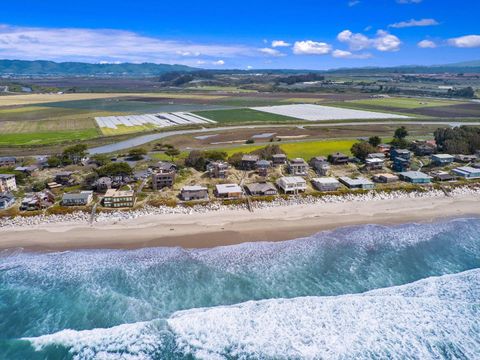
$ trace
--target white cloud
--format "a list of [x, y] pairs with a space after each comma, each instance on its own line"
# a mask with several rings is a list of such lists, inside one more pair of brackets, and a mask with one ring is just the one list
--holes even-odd
[[225, 61], [223, 60], [217, 60], [219, 61], [214, 61], [212, 64], [214, 65], [221, 66], [225, 65]]
[[396, 23], [389, 25], [389, 27], [396, 28], [418, 27], [432, 26], [439, 25], [439, 22], [434, 19], [428, 18], [427, 19], [423, 19], [419, 20], [411, 19], [407, 21], [404, 21]]
[[458, 38], [453, 38], [448, 40], [448, 43], [452, 46], [460, 48], [471, 48], [480, 47], [480, 35], [465, 35], [467, 36], [456, 37]]
[[191, 63], [195, 62], [194, 58], [200, 56], [208, 60], [212, 58], [231, 58], [241, 56], [254, 56], [257, 51], [253, 48], [241, 45], [201, 44], [184, 41], [168, 40], [145, 36], [128, 31], [101, 29], [55, 28], [16, 27], [3, 24], [0, 28], [0, 58], [34, 60], [38, 59], [60, 61], [82, 61], [95, 63], [99, 61], [141, 63], [139, 62]]
[[420, 48], [436, 48], [437, 46], [437, 45], [434, 41], [428, 40], [422, 40], [416, 45]]
[[361, 1], [357, 0], [352, 0], [348, 2], [348, 6], [351, 7], [355, 6], [359, 4], [360, 4]]
[[332, 52], [332, 56], [336, 58], [355, 59], [367, 59], [372, 57], [371, 53], [366, 53], [356, 54], [349, 51], [341, 50], [337, 49]]
[[259, 49], [259, 51], [266, 55], [270, 56], [279, 57], [284, 56], [286, 55], [276, 49], [268, 48], [263, 48]]
[[245, 67], [249, 70], [251, 70], [253, 67], [254, 66], [248, 65]]
[[291, 44], [286, 42], [282, 40], [276, 40], [272, 41], [271, 45], [273, 48], [280, 47], [287, 47], [291, 46]]
[[422, 2], [424, 0], [396, 0], [397, 3], [402, 4], [418, 4]]
[[364, 34], [358, 33], [354, 34], [349, 30], [344, 30], [337, 35], [337, 39], [341, 42], [348, 44], [349, 48], [353, 51], [357, 51], [370, 48], [374, 48], [378, 50], [383, 52], [392, 51], [398, 51], [400, 47], [401, 43], [400, 39], [396, 36], [389, 33], [383, 30], [378, 30], [374, 38], [370, 38]]
[[323, 42], [317, 42], [310, 40], [300, 41], [295, 42], [293, 49], [294, 54], [299, 55], [324, 55], [330, 53], [332, 49], [331, 45]]

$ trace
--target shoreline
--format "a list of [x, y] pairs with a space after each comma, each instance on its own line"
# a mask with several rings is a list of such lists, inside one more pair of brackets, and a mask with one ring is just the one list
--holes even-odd
[[253, 213], [245, 209], [221, 209], [216, 211], [161, 214], [149, 214], [123, 219], [112, 219], [108, 221], [98, 222], [89, 227], [86, 223], [53, 223], [27, 227], [0, 228], [0, 249], [22, 248], [28, 251], [60, 251], [78, 249], [133, 249], [147, 247], [164, 247], [205, 248], [233, 245], [245, 242], [284, 241], [313, 235], [318, 232], [342, 227], [368, 224], [391, 225], [412, 222], [429, 222], [448, 218], [471, 217], [480, 216], [480, 192], [455, 194], [448, 196], [437, 194], [430, 196], [377, 199], [359, 198], [355, 200], [332, 202], [322, 202], [257, 208]]

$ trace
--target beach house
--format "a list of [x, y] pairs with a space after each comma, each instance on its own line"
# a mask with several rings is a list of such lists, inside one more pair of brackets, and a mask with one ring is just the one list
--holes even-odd
[[328, 191], [334, 191], [338, 190], [341, 185], [339, 181], [336, 179], [332, 177], [322, 177], [320, 178], [316, 178], [312, 179], [312, 185], [318, 190], [323, 192]]
[[312, 158], [309, 162], [310, 166], [314, 169], [317, 174], [323, 176], [327, 175], [328, 172], [330, 168], [330, 166], [328, 162], [326, 157], [320, 156], [319, 156]]
[[430, 183], [432, 179], [432, 177], [422, 172], [418, 171], [406, 171], [408, 172], [403, 172], [399, 173], [399, 176], [401, 180], [411, 183], [416, 184], [423, 184]]
[[264, 177], [268, 175], [268, 172], [271, 167], [271, 162], [266, 160], [261, 160], [257, 161], [255, 166], [259, 175]]
[[8, 192], [0, 192], [0, 210], [5, 210], [11, 207], [15, 204], [15, 199], [14, 195]]
[[228, 163], [219, 161], [214, 161], [216, 162], [211, 162], [207, 164], [206, 169], [208, 173], [211, 178], [219, 178], [223, 179], [228, 177], [228, 171], [229, 167]]
[[336, 165], [344, 165], [348, 163], [349, 161], [349, 157], [342, 153], [338, 152], [328, 156], [328, 160], [329, 160], [331, 164]]
[[254, 196], [272, 196], [278, 194], [278, 192], [276, 188], [272, 183], [266, 182], [262, 182], [258, 183], [253, 183], [245, 185], [245, 188], [248, 194]]
[[308, 174], [308, 170], [309, 166], [303, 158], [297, 158], [290, 160], [288, 163], [288, 169], [289, 173], [293, 176], [307, 176]]
[[160, 190], [166, 187], [171, 187], [173, 186], [175, 182], [176, 172], [175, 170], [160, 170], [157, 172], [152, 174], [152, 186], [153, 190]]
[[63, 206], [86, 206], [90, 204], [93, 200], [93, 191], [82, 191], [78, 193], [67, 193], [63, 194], [62, 201], [63, 202], [61, 202]]
[[253, 170], [256, 168], [256, 164], [259, 160], [259, 156], [257, 155], [253, 155], [245, 154], [247, 155], [243, 155], [241, 161], [240, 165], [240, 169], [247, 171], [249, 170]]
[[365, 167], [369, 170], [378, 170], [383, 168], [384, 164], [384, 160], [380, 158], [368, 158], [366, 159], [365, 160]]
[[17, 189], [16, 180], [15, 175], [11, 174], [0, 174], [0, 192], [5, 192], [16, 191]]
[[286, 194], [295, 194], [299, 192], [303, 192], [306, 190], [307, 186], [306, 180], [304, 178], [297, 176], [294, 176], [290, 177], [282, 177], [278, 179], [276, 183], [279, 188]]
[[453, 156], [449, 154], [435, 154], [431, 156], [431, 161], [433, 165], [438, 166], [445, 166], [454, 162], [454, 156]]
[[54, 180], [55, 182], [64, 186], [70, 186], [75, 184], [75, 181], [73, 177], [73, 172], [69, 171], [65, 171], [55, 174], [55, 178]]
[[20, 207], [20, 210], [25, 211], [30, 211], [43, 209], [47, 208], [51, 206], [55, 203], [55, 197], [53, 193], [48, 190], [44, 190], [36, 193], [27, 193], [22, 200]]
[[241, 188], [238, 184], [217, 184], [215, 188], [215, 195], [220, 198], [234, 199], [241, 198], [243, 194], [243, 192]]
[[208, 188], [204, 186], [196, 185], [191, 185], [189, 186], [184, 186], [181, 190], [180, 195], [180, 199], [184, 201], [201, 200], [207, 200], [209, 199], [208, 192]]
[[27, 176], [31, 176], [35, 174], [35, 173], [39, 171], [39, 166], [37, 165], [29, 165], [27, 166], [19, 166], [14, 169], [15, 171], [20, 172], [26, 175]]
[[374, 184], [374, 183], [367, 179], [361, 177], [353, 179], [349, 177], [345, 176], [339, 178], [339, 181], [350, 189], [359, 189], [366, 190], [373, 189], [375, 185]]
[[287, 162], [287, 156], [284, 154], [275, 154], [273, 155], [272, 156], [272, 160], [273, 166], [278, 166], [285, 165]]
[[381, 174], [377, 174], [373, 176], [373, 180], [374, 182], [383, 183], [393, 183], [399, 181], [399, 177], [396, 175], [388, 173], [383, 173]]
[[132, 190], [123, 190], [109, 189], [105, 194], [103, 201], [103, 206], [105, 207], [112, 208], [133, 207], [136, 201], [135, 192]]
[[462, 163], [467, 163], [474, 162], [477, 160], [477, 156], [475, 155], [468, 155], [462, 154], [458, 154], [453, 158], [455, 158], [455, 162]]
[[16, 163], [16, 158], [11, 156], [6, 156], [8, 157], [0, 157], [0, 167], [10, 167], [15, 165]]
[[466, 166], [465, 167], [461, 167], [453, 169], [453, 173], [463, 178], [468, 179], [476, 179], [480, 178], [480, 169], [472, 167]]

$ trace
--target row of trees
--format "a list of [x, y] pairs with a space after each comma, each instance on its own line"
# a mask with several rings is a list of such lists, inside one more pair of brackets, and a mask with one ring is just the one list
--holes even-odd
[[[369, 154], [377, 152], [377, 146], [382, 143], [382, 139], [377, 136], [372, 136], [366, 141], [361, 141], [354, 144], [351, 149], [351, 153], [356, 157], [361, 160], [365, 160]], [[400, 148], [408, 148], [408, 143], [406, 138], [409, 134], [405, 126], [401, 126], [395, 130], [394, 134], [394, 138], [391, 143], [391, 145]]]
[[462, 127], [450, 128], [440, 128], [435, 131], [434, 134], [437, 145], [440, 150], [447, 153], [460, 154], [473, 154], [475, 151], [480, 149], [480, 127], [460, 126]]

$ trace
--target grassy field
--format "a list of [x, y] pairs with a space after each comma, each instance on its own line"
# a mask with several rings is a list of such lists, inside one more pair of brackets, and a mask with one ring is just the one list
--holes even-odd
[[197, 87], [188, 87], [187, 90], [196, 91], [220, 91], [238, 93], [256, 93], [257, 91], [255, 90], [243, 89], [233, 86], [199, 86]]
[[121, 125], [117, 125], [117, 128], [115, 129], [104, 127], [100, 128], [101, 131], [103, 135], [108, 136], [114, 136], [119, 135], [136, 133], [140, 132], [149, 131], [154, 129], [158, 129], [152, 124], [143, 124], [145, 125], [129, 126]]
[[85, 100], [129, 97], [160, 98], [188, 99], [199, 100], [210, 100], [223, 98], [219, 95], [216, 95], [167, 93], [76, 93], [74, 94], [33, 94], [11, 95], [6, 95], [0, 96], [0, 106], [9, 106], [43, 104], [57, 102]]
[[298, 119], [280, 115], [272, 114], [255, 110], [246, 108], [241, 109], [221, 110], [203, 111], [193, 112], [196, 114], [215, 121], [222, 124], [247, 123], [271, 123], [294, 122], [299, 122]]
[[[342, 152], [348, 155], [353, 144], [359, 140], [353, 139], [339, 139], [335, 140], [308, 141], [303, 142], [277, 143], [288, 156], [290, 158], [300, 157], [306, 159], [307, 161], [314, 156], [327, 156], [332, 153], [337, 152]], [[241, 152], [248, 153], [264, 147], [266, 145], [246, 145], [244, 146], [232, 147], [219, 149], [217, 150], [225, 151], [229, 156], [235, 153]]]
[[64, 143], [68, 143], [72, 141], [77, 141], [88, 140], [100, 136], [99, 132], [97, 128], [93, 128], [89, 129], [68, 131], [54, 131], [30, 133], [5, 133], [0, 136], [0, 146], [19, 146], [42, 145], [48, 145]]
[[454, 105], [463, 103], [458, 101], [442, 100], [437, 100], [417, 98], [408, 98], [393, 97], [389, 98], [379, 98], [371, 99], [353, 100], [345, 102], [349, 103], [365, 105], [375, 107], [387, 108], [388, 107], [394, 108], [411, 109], [427, 107], [432, 107]]

